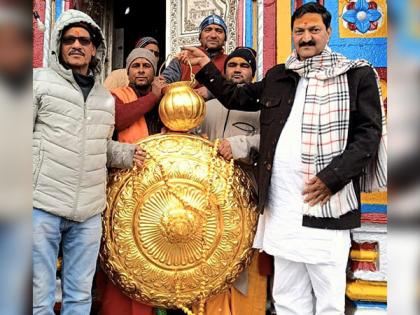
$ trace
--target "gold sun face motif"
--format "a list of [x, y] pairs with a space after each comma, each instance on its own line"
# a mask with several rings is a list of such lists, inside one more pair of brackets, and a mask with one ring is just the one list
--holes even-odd
[[109, 277], [126, 295], [140, 302], [160, 307], [171, 308], [187, 306], [221, 292], [230, 286], [241, 272], [249, 263], [253, 252], [251, 248], [257, 224], [256, 197], [249, 178], [242, 169], [217, 155], [217, 146], [197, 135], [169, 134], [151, 136], [139, 142], [147, 153], [145, 165], [141, 170], [128, 170], [112, 173], [109, 180], [107, 207], [103, 217], [104, 233], [100, 257], [102, 266]]

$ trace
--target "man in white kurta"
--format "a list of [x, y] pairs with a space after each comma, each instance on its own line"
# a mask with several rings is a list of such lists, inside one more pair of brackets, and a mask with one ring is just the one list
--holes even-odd
[[[317, 304], [317, 314], [337, 314], [338, 310], [344, 309], [345, 271], [350, 244], [350, 230], [336, 230], [318, 229], [302, 226], [304, 196], [302, 192], [304, 187], [304, 177], [302, 172], [301, 151], [301, 132], [303, 110], [308, 82], [307, 78], [300, 78], [292, 109], [276, 147], [267, 207], [264, 213], [260, 218], [254, 245], [275, 257], [275, 276], [277, 281], [274, 281], [273, 296], [278, 314], [286, 314], [312, 315], [314, 306], [312, 294], [312, 287], [316, 287], [319, 294], [329, 294], [320, 300], [322, 304]], [[300, 308], [298, 313], [292, 311]]]
[[[360, 192], [372, 192], [386, 187], [386, 130], [384, 106], [381, 100], [377, 74], [370, 64], [363, 60], [351, 60], [329, 48], [327, 44], [331, 35], [331, 14], [318, 2], [308, 2], [295, 11], [291, 20], [294, 49], [285, 64], [276, 65], [268, 71], [262, 81], [238, 87], [233, 86], [226, 81], [207, 56], [195, 48], [186, 47], [179, 57], [184, 63], [187, 58], [202, 68], [196, 75], [196, 79], [205, 86], [228, 108], [252, 111], [261, 110], [258, 180], [259, 197], [258, 210], [262, 213], [254, 245], [273, 255], [275, 260], [273, 294], [277, 315], [343, 315], [345, 300], [345, 271], [350, 245], [350, 229], [360, 227]], [[356, 5], [365, 7], [361, 1]]]

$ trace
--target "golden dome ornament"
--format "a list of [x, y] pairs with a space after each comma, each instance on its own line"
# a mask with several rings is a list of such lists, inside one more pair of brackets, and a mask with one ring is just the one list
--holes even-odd
[[[163, 123], [169, 130], [186, 132], [194, 128], [202, 123], [205, 117], [205, 101], [193, 88], [195, 85], [195, 76], [192, 71], [192, 67], [189, 63], [191, 76], [191, 81], [181, 81], [168, 84], [163, 90], [164, 95], [160, 101], [159, 110], [159, 115]], [[163, 63], [159, 72], [161, 72]]]
[[170, 84], [163, 89], [164, 95], [159, 106], [159, 115], [163, 123], [169, 130], [186, 132], [201, 124], [205, 116], [205, 104], [203, 98], [194, 91], [190, 85], [189, 81], [182, 81], [180, 82], [175, 82]]
[[[228, 288], [250, 262], [253, 251], [252, 246], [258, 215], [256, 209], [256, 194], [246, 173], [232, 161], [228, 162], [217, 154], [218, 140], [213, 143], [199, 136], [179, 132], [150, 136], [138, 142], [148, 152], [143, 169], [121, 170], [111, 173], [107, 193], [107, 206], [103, 216], [103, 242], [100, 254], [101, 265], [113, 283], [132, 299], [158, 307], [182, 309], [186, 314], [194, 314], [187, 308], [200, 301], [199, 314], [204, 314], [204, 301]], [[183, 111], [181, 105], [165, 104], [178, 111]], [[201, 111], [193, 108], [193, 114]], [[197, 101], [194, 106], [201, 106]]]

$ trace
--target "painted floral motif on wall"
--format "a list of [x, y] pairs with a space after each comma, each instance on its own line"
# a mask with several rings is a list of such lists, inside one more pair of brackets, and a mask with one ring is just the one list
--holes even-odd
[[383, 19], [383, 14], [381, 8], [376, 1], [358, 0], [350, 2], [345, 6], [342, 14], [342, 18], [346, 27], [351, 31], [361, 34], [365, 34], [375, 32], [380, 26]]

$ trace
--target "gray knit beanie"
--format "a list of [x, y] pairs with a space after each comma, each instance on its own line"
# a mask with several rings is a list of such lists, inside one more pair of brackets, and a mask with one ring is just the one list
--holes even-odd
[[154, 71], [155, 75], [156, 74], [157, 68], [157, 64], [158, 60], [157, 59], [152, 52], [144, 48], [136, 48], [131, 51], [126, 60], [126, 67], [127, 73], [129, 68], [135, 59], [139, 58], [143, 58], [147, 60], [152, 64]]

